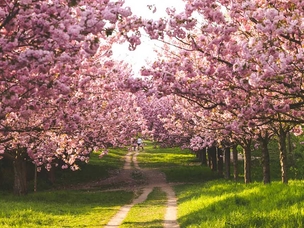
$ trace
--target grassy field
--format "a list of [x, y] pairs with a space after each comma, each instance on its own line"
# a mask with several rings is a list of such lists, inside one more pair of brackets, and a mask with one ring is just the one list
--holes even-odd
[[228, 182], [221, 180], [208, 182], [204, 184], [188, 185], [180, 185], [175, 188], [178, 198], [178, 218], [181, 227], [232, 227], [236, 228], [251, 227], [259, 228], [260, 227], [283, 227], [287, 228], [303, 227], [304, 223], [304, 197], [303, 188], [304, 184], [299, 181], [292, 181], [288, 186], [277, 182], [271, 184], [266, 186], [260, 183], [255, 183], [247, 185], [233, 182]]
[[[216, 172], [212, 172], [209, 168], [201, 165], [190, 151], [176, 148], [154, 148], [152, 143], [146, 142], [145, 151], [139, 152], [138, 161], [142, 168], [159, 168], [165, 173], [169, 182], [174, 183], [174, 187], [178, 200], [178, 222], [182, 228], [206, 227], [219, 228], [269, 228], [277, 227], [288, 228], [304, 227], [304, 182], [300, 180], [290, 180], [288, 185], [282, 184], [279, 180], [279, 169], [277, 152], [272, 148], [271, 152], [272, 182], [269, 186], [262, 184], [261, 174], [262, 170], [259, 160], [255, 160], [253, 164], [253, 183], [245, 185], [241, 177], [238, 182], [224, 180]], [[65, 187], [106, 177], [110, 171], [123, 166], [123, 157], [128, 151], [124, 149], [112, 150], [110, 154], [102, 159], [98, 159], [98, 153], [93, 154], [91, 162], [82, 167], [81, 171], [74, 172], [66, 171], [56, 173], [56, 183], [51, 185], [39, 178], [38, 193], [30, 192], [27, 196], [17, 197], [6, 191], [0, 192], [0, 227], [101, 227], [107, 223], [120, 207], [131, 202], [134, 197], [134, 193], [121, 191], [111, 192], [104, 192], [99, 190], [89, 191], [61, 190]], [[162, 220], [165, 209], [165, 193], [156, 187], [146, 201], [133, 207], [120, 227], [162, 227]], [[239, 171], [242, 176], [242, 166], [240, 161]], [[258, 150], [253, 155], [258, 156]]]
[[[250, 184], [245, 185], [241, 177], [238, 182], [225, 180], [221, 178], [215, 173], [211, 172], [208, 168], [200, 165], [195, 159], [193, 154], [187, 150], [173, 149], [152, 149], [152, 145], [148, 145], [144, 153], [141, 153], [138, 159], [143, 167], [160, 168], [167, 176], [168, 181], [177, 183], [182, 182], [174, 187], [178, 200], [178, 221], [181, 227], [194, 228], [199, 227], [226, 228], [230, 227], [237, 228], [293, 228], [304, 227], [304, 182], [300, 180], [290, 180], [288, 185], [282, 184], [279, 179], [280, 173], [278, 157], [276, 154], [275, 147], [271, 147], [271, 167], [273, 183], [269, 185], [262, 184], [262, 168], [259, 160], [255, 160], [252, 166], [252, 170], [254, 182]], [[239, 171], [242, 177], [242, 163], [240, 160]], [[259, 150], [253, 153], [258, 156]]]
[[[93, 191], [89, 191], [61, 190], [71, 186], [108, 177], [110, 171], [121, 168], [124, 162], [123, 156], [128, 152], [124, 149], [111, 150], [109, 154], [102, 159], [98, 159], [99, 152], [91, 154], [91, 161], [87, 164], [81, 166], [81, 170], [75, 172], [68, 170], [61, 171], [57, 169], [55, 177], [55, 183], [51, 184], [43, 173], [38, 173], [38, 191], [34, 193], [32, 187], [33, 185], [32, 180], [29, 184], [29, 194], [25, 196], [19, 197], [13, 195], [8, 191], [10, 187], [4, 187], [5, 190], [0, 191], [0, 227], [23, 227], [27, 228], [36, 227], [43, 227], [47, 228], [56, 227], [103, 227], [119, 209], [123, 205], [131, 203], [134, 197], [134, 193], [121, 191], [113, 192], [102, 192], [97, 189]], [[11, 184], [13, 183], [5, 182]]]

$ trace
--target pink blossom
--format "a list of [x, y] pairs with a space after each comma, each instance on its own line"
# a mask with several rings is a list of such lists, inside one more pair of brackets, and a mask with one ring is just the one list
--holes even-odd
[[295, 136], [299, 136], [303, 134], [303, 130], [301, 125], [299, 125], [295, 126], [292, 130], [292, 131]]

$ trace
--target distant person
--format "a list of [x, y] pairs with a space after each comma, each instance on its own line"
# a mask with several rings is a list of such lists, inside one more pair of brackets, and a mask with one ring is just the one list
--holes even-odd
[[143, 151], [144, 150], [143, 143], [141, 138], [138, 138], [137, 141], [138, 150], [140, 150], [141, 147]]

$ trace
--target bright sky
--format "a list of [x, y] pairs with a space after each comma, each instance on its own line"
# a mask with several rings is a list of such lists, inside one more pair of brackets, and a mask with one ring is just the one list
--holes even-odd
[[[153, 50], [159, 46], [163, 44], [157, 41], [151, 41], [150, 39], [143, 36], [141, 41], [142, 41], [141, 45], [137, 47], [136, 51], [128, 51], [128, 44], [118, 45], [120, 44], [114, 45], [113, 50], [113, 57], [120, 60], [125, 60], [133, 65], [133, 68], [135, 73], [139, 72], [140, 68], [148, 62], [152, 62], [156, 55]], [[184, 4], [182, 0], [125, 0], [125, 6], [129, 6], [134, 14], [146, 19], [155, 19], [166, 16], [166, 8], [171, 7], [176, 8], [177, 12], [184, 10]], [[155, 5], [157, 10], [156, 13], [152, 13], [152, 11], [148, 9], [147, 5]]]
[[[174, 7], [178, 11], [179, 11], [183, 10], [184, 6], [184, 5], [183, 1], [179, 0], [125, 0], [125, 6], [127, 6], [131, 7], [133, 14], [141, 16], [144, 18], [156, 18], [164, 16], [166, 16], [166, 8], [170, 7]], [[155, 5], [157, 10], [154, 14], [148, 9], [147, 5]]]

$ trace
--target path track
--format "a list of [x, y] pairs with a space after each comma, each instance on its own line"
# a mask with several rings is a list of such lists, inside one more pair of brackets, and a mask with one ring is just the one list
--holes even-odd
[[[172, 188], [170, 184], [167, 183], [165, 175], [156, 169], [141, 169], [138, 164], [137, 159], [138, 152], [132, 151], [126, 155], [125, 159], [125, 163], [122, 173], [129, 175], [131, 174], [130, 170], [140, 170], [143, 174], [147, 181], [147, 184], [143, 188], [142, 194], [138, 198], [134, 199], [132, 203], [127, 205], [122, 206], [118, 212], [108, 223], [104, 228], [113, 228], [118, 227], [123, 221], [126, 217], [130, 209], [136, 204], [144, 202], [155, 187], [159, 187], [167, 194], [167, 198], [166, 213], [164, 217], [164, 221], [163, 226], [165, 228], [178, 228], [180, 227], [177, 221], [177, 200], [175, 196], [175, 193]], [[134, 169], [131, 165], [132, 160], [133, 161]]]

